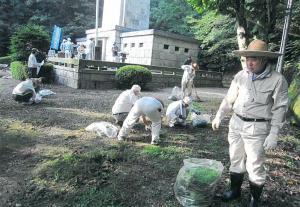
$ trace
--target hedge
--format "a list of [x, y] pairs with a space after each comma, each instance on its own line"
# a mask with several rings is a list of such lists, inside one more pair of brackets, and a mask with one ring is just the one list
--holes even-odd
[[152, 75], [150, 71], [150, 70], [145, 67], [137, 65], [127, 65], [118, 69], [116, 73], [116, 78], [118, 86], [118, 87], [123, 89], [125, 88], [129, 88], [133, 85], [136, 84], [140, 85], [142, 89], [145, 89], [146, 84], [152, 81]]
[[28, 73], [27, 66], [22, 63], [24, 62], [19, 61], [16, 61], [12, 62], [10, 66], [12, 75], [12, 78], [19, 80], [26, 80], [24, 79], [28, 78]]

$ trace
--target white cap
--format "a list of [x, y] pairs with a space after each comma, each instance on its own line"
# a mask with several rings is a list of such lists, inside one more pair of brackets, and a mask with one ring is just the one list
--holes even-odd
[[138, 85], [133, 85], [131, 89], [133, 92], [137, 92], [140, 93], [141, 89], [142, 88]]
[[71, 38], [67, 38], [68, 41], [71, 41]]
[[190, 105], [192, 102], [192, 98], [191, 98], [187, 96], [188, 97], [184, 97], [183, 100], [184, 103]]

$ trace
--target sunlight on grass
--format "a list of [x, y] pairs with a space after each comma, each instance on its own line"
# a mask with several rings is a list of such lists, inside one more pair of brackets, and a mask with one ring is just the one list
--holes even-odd
[[42, 155], [50, 158], [56, 158], [65, 154], [70, 154], [71, 152], [71, 150], [65, 147], [60, 147], [44, 146], [46, 147], [41, 147], [42, 151]]
[[0, 138], [0, 147], [17, 148], [30, 144], [32, 140], [40, 135], [31, 124], [24, 123], [19, 121], [7, 119], [1, 119], [0, 122], [0, 131], [2, 135]]

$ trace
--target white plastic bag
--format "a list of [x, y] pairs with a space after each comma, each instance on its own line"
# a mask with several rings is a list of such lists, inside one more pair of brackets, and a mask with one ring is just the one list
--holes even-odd
[[224, 168], [221, 162], [214, 160], [206, 159], [191, 158], [183, 160], [184, 166], [179, 170], [174, 187], [174, 190], [176, 198], [184, 207], [206, 207], [210, 205], [214, 196], [216, 186], [222, 174]]
[[91, 124], [87, 127], [84, 129], [87, 131], [95, 131], [100, 136], [104, 135], [110, 138], [114, 138], [117, 137], [118, 132], [118, 128], [112, 124], [111, 123], [102, 121], [103, 122], [95, 122]]
[[40, 103], [42, 100], [42, 96], [41, 95], [37, 93], [35, 97], [34, 103], [35, 102], [36, 103]]
[[179, 87], [175, 86], [172, 90], [172, 92], [170, 96], [168, 98], [169, 100], [176, 101], [180, 99], [181, 97], [181, 89]]
[[196, 113], [192, 112], [191, 116], [192, 122], [193, 127], [205, 126], [210, 123], [211, 123], [211, 115], [207, 114], [201, 114], [197, 115]]
[[43, 89], [39, 91], [38, 94], [43, 97], [48, 96], [53, 94], [57, 94], [56, 93], [48, 89]]

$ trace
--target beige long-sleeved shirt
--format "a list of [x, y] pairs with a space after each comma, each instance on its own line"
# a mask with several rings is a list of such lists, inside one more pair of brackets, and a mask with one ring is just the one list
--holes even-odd
[[279, 131], [283, 124], [285, 120], [285, 116], [288, 108], [288, 85], [284, 77], [279, 73], [271, 69], [268, 65], [265, 71], [263, 77], [257, 77], [257, 79], [253, 80], [253, 74], [247, 71], [243, 70], [236, 74], [233, 80], [226, 96], [222, 102], [217, 114], [218, 118], [222, 118], [226, 112], [232, 110], [237, 114], [241, 116], [249, 118], [264, 119], [271, 121], [271, 128], [270, 133], [278, 134]]

